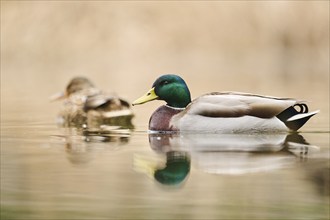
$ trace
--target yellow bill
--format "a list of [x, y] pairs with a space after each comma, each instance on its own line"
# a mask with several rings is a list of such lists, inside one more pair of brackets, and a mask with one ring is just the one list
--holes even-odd
[[154, 88], [151, 89], [144, 95], [133, 102], [132, 105], [136, 105], [145, 103], [159, 98], [155, 93]]

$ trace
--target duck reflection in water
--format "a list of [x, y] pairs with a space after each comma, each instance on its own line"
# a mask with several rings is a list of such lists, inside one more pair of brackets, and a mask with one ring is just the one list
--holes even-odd
[[182, 187], [188, 178], [190, 170], [190, 153], [173, 148], [172, 147], [169, 142], [171, 135], [165, 134], [161, 136], [164, 138], [159, 138], [159, 136], [149, 135], [149, 141], [151, 146], [153, 150], [164, 158], [160, 161], [155, 158], [147, 157], [141, 155], [135, 154], [134, 157], [134, 168], [137, 172], [141, 172], [146, 174], [150, 177], [155, 180], [160, 184], [177, 188], [178, 187]]
[[182, 183], [186, 178], [190, 171], [190, 158], [188, 153], [187, 152], [177, 151], [170, 151], [166, 153], [166, 163], [164, 168], [159, 168], [155, 170], [154, 175], [155, 180], [162, 184], [169, 185], [177, 185]]
[[130, 107], [129, 103], [116, 95], [105, 93], [94, 86], [90, 80], [84, 77], [74, 77], [68, 84], [65, 91], [56, 94], [51, 97], [51, 100], [57, 100], [64, 99], [64, 103], [57, 119], [58, 124], [65, 127], [90, 128], [97, 128], [101, 125], [107, 125], [118, 126], [125, 128], [133, 129], [134, 127], [131, 121], [134, 115]]
[[[124, 144], [128, 143], [134, 125], [132, 123], [132, 119], [134, 115], [130, 107], [129, 103], [116, 95], [106, 93], [95, 87], [91, 81], [84, 77], [74, 77], [68, 84], [65, 91], [54, 95], [50, 100], [64, 100], [62, 109], [60, 110], [57, 121], [64, 131], [62, 135], [57, 135], [64, 143], [69, 161], [75, 164], [86, 164], [92, 160], [94, 154], [100, 150], [109, 149], [115, 149]], [[111, 143], [105, 145], [104, 142]]]
[[128, 129], [107, 129], [104, 125], [99, 129], [89, 129], [63, 128], [63, 135], [57, 135], [52, 137], [56, 139], [56, 143], [64, 147], [67, 157], [69, 162], [76, 166], [83, 166], [88, 164], [98, 155], [106, 151], [115, 151], [122, 148], [125, 145], [129, 143], [131, 136], [131, 131]]
[[[185, 155], [189, 156], [189, 166], [190, 164], [190, 154], [193, 165], [198, 169], [208, 173], [228, 175], [240, 175], [250, 173], [264, 172], [283, 168], [287, 168], [293, 165], [297, 162], [306, 160], [308, 154], [313, 152], [318, 151], [318, 147], [310, 145], [302, 136], [296, 133], [290, 134], [267, 134], [249, 135], [227, 134], [149, 134], [149, 142], [151, 147], [154, 151], [162, 153], [175, 152], [180, 152]], [[155, 179], [159, 181], [156, 177], [155, 166], [152, 162], [144, 160], [145, 164], [138, 156], [135, 163], [139, 168], [143, 167], [146, 173], [153, 174]], [[175, 170], [172, 167], [167, 170]], [[176, 169], [181, 169], [178, 165]], [[166, 165], [168, 167], [168, 158]], [[190, 168], [185, 170], [189, 172]]]

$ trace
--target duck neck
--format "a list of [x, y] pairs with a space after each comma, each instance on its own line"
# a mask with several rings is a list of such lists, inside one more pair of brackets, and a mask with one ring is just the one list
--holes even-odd
[[174, 108], [186, 108], [187, 105], [191, 102], [191, 98], [190, 93], [188, 89], [189, 88], [181, 88], [174, 92], [172, 96], [171, 94], [166, 101], [168, 106]]
[[164, 105], [169, 108], [177, 111], [181, 111], [185, 110], [185, 107], [173, 107], [168, 105]]

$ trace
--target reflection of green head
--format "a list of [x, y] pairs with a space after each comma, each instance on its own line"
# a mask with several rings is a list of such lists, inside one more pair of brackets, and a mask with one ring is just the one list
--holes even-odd
[[166, 185], [176, 185], [182, 182], [186, 177], [190, 171], [190, 157], [188, 153], [187, 152], [173, 151], [172, 151], [167, 153], [167, 158], [166, 167], [162, 169], [156, 170], [154, 174], [155, 179], [159, 182]]

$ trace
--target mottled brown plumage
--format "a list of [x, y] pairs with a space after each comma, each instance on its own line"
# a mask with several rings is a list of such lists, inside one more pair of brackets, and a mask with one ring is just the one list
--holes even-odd
[[116, 125], [131, 128], [133, 128], [131, 121], [133, 114], [132, 110], [130, 108], [130, 104], [126, 101], [113, 94], [107, 94], [98, 89], [85, 77], [75, 77], [69, 82], [63, 95], [64, 100], [64, 106], [59, 115], [60, 119], [60, 123], [66, 126], [84, 126], [93, 127], [105, 124], [108, 125]]

